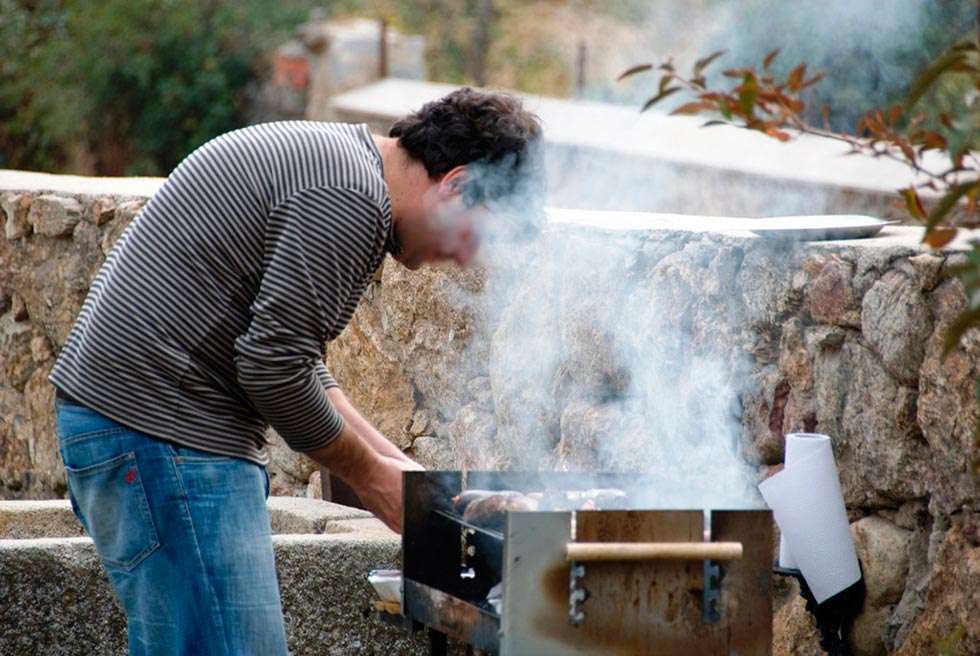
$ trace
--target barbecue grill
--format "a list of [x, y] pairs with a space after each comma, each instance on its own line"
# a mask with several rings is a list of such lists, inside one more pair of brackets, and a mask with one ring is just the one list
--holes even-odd
[[[771, 654], [771, 572], [773, 545], [771, 513], [761, 500], [712, 509], [661, 506], [646, 493], [638, 496], [630, 491], [650, 491], [663, 482], [649, 475], [604, 473], [419, 471], [404, 473], [403, 590], [399, 616], [389, 615], [387, 620], [429, 630], [433, 654], [445, 653], [447, 637], [488, 654], [504, 656], [590, 655]], [[568, 492], [598, 487], [622, 490], [627, 494], [596, 510], [507, 511], [503, 530], [497, 531], [464, 520], [450, 500], [465, 489], [507, 490], [528, 493]]]

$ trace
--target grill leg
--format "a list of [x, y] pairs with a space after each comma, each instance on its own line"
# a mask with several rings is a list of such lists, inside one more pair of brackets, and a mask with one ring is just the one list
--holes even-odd
[[427, 629], [429, 639], [431, 656], [448, 656], [448, 643], [446, 634], [430, 628]]

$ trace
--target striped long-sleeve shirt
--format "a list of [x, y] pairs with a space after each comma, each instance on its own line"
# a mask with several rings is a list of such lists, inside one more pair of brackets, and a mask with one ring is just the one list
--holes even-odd
[[228, 133], [198, 148], [179, 165], [123, 233], [95, 279], [51, 375], [51, 383], [71, 397], [129, 427], [183, 445], [267, 464], [265, 431], [270, 424], [294, 450], [308, 451], [325, 445], [338, 435], [344, 422], [325, 395], [325, 388], [335, 385], [323, 362], [324, 343], [338, 336], [349, 321], [369, 281], [392, 244], [392, 215], [380, 155], [366, 126], [308, 122], [287, 122], [258, 125]]

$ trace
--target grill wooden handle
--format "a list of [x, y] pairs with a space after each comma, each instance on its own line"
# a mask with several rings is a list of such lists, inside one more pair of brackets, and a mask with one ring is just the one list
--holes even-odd
[[569, 542], [566, 546], [566, 560], [584, 562], [593, 561], [682, 560], [734, 560], [741, 559], [743, 554], [743, 545], [739, 542], [670, 542], [648, 543], [619, 543], [615, 542], [603, 543]]

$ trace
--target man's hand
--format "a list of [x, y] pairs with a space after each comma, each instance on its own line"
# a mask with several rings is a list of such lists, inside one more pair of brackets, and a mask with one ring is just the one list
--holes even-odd
[[420, 465], [408, 459], [394, 458], [386, 456], [380, 456], [378, 461], [365, 481], [346, 481], [352, 486], [367, 509], [380, 519], [395, 532], [401, 533], [402, 527], [403, 493], [402, 471], [423, 470]]
[[306, 454], [338, 476], [352, 488], [367, 508], [395, 532], [401, 532], [402, 498], [402, 471], [423, 469], [419, 465], [405, 456], [393, 457], [381, 454], [355, 432], [349, 424], [345, 424], [340, 433], [329, 445]]

